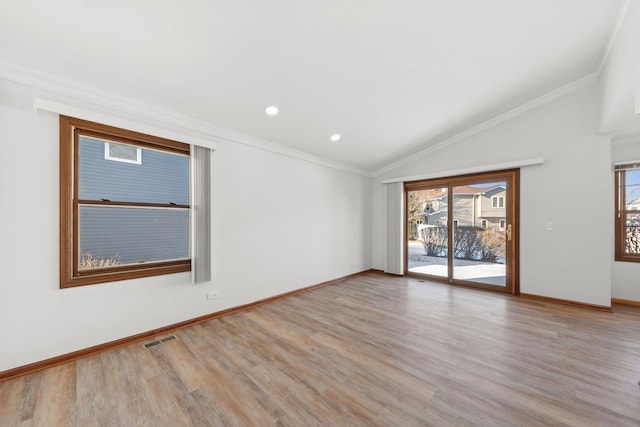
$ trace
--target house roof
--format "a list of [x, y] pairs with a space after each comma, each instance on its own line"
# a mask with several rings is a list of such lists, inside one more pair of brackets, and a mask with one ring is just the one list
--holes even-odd
[[489, 187], [491, 188], [484, 187], [462, 186], [457, 186], [455, 187], [454, 188], [454, 194], [459, 195], [460, 195], [483, 194], [497, 187]]
[[[502, 186], [485, 187], [467, 186], [456, 186], [454, 189], [455, 194], [463, 196], [474, 195], [480, 195], [492, 192], [493, 190], [505, 188]], [[447, 197], [447, 190], [443, 188], [420, 190], [415, 192], [417, 195], [418, 199], [426, 201], [441, 199]]]

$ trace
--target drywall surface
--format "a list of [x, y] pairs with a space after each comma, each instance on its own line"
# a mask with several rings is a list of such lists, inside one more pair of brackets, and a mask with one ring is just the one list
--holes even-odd
[[599, 79], [599, 123], [600, 131], [610, 133], [616, 137], [623, 137], [640, 134], [640, 57], [638, 53], [640, 49], [640, 3], [636, 1], [631, 1], [619, 28], [615, 39]]
[[[193, 286], [187, 273], [66, 289], [59, 289], [59, 127], [57, 114], [33, 110], [32, 97], [46, 95], [34, 89], [0, 80], [0, 172], [2, 237], [0, 242], [0, 371], [9, 369], [128, 336], [337, 278], [370, 268], [370, 230], [371, 186], [369, 178], [229, 141], [219, 140], [212, 158], [213, 281]], [[206, 301], [206, 292], [219, 290], [219, 299]]]
[[[520, 206], [520, 291], [526, 293], [605, 306], [610, 305], [610, 295], [613, 225], [611, 221], [613, 209], [613, 194], [611, 184], [611, 159], [609, 138], [596, 135], [597, 97], [595, 86], [568, 95], [480, 133], [429, 154], [418, 157], [413, 161], [376, 178], [373, 183], [373, 239], [372, 260], [374, 268], [383, 269], [386, 248], [385, 233], [384, 180], [394, 178], [468, 168], [539, 157], [544, 157], [544, 164], [521, 168]], [[554, 222], [553, 231], [545, 231], [546, 222]]]

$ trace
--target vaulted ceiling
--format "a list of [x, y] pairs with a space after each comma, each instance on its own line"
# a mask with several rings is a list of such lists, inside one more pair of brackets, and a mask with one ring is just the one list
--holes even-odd
[[[0, 59], [172, 112], [271, 141], [361, 169], [372, 171], [597, 71], [622, 0], [235, 0], [136, 0], [2, 0], [0, 16]], [[265, 115], [266, 106], [278, 106], [278, 116]], [[340, 142], [330, 142], [331, 134], [341, 134]]]

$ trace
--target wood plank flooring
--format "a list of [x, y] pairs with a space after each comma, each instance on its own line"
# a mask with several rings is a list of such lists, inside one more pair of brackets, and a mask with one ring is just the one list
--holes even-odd
[[459, 426], [623, 426], [640, 425], [640, 308], [615, 306], [613, 314], [516, 298], [506, 295], [370, 273], [174, 332], [176, 339], [147, 349], [141, 342], [0, 384], [0, 426], [307, 426], [320, 425]]

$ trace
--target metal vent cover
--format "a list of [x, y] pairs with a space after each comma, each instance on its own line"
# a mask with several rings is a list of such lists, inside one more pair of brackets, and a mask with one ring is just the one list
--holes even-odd
[[168, 342], [172, 341], [176, 339], [176, 337], [172, 335], [172, 336], [167, 337], [160, 339], [155, 340], [144, 344], [144, 347], [148, 349], [149, 348], [157, 346], [162, 344]]

